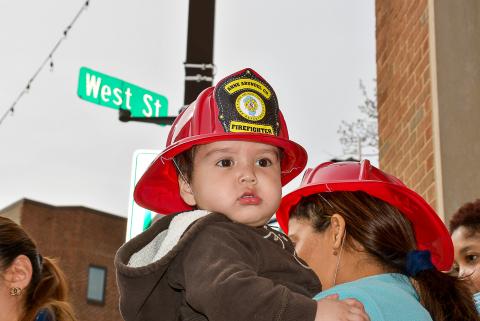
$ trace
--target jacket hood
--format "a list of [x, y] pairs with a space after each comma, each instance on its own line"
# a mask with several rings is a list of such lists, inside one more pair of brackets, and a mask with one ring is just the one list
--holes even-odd
[[[169, 266], [170, 263], [183, 248], [207, 222], [204, 224], [195, 224], [184, 237], [180, 240], [182, 236], [191, 224], [202, 217], [207, 216], [209, 212], [201, 210], [184, 212], [169, 216], [165, 216], [156, 222], [148, 229], [135, 237], [120, 247], [116, 254], [114, 262], [117, 276], [117, 283], [120, 294], [120, 309], [123, 317], [129, 316], [129, 319], [136, 315]], [[123, 303], [128, 296], [128, 305]], [[126, 286], [128, 282], [128, 293], [125, 292]], [[209, 215], [217, 218], [222, 215]]]

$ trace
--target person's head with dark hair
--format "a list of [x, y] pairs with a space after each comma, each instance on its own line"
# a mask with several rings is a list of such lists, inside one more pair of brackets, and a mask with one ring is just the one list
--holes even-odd
[[480, 292], [480, 198], [475, 201], [466, 203], [454, 213], [450, 221], [449, 226], [454, 246], [455, 259], [454, 270], [460, 278], [464, 278], [468, 281], [471, 291], [474, 293]]
[[63, 274], [53, 259], [42, 257], [33, 241], [21, 227], [6, 217], [0, 217], [0, 321], [32, 321], [36, 320], [75, 321], [73, 311], [67, 300], [67, 285]]
[[[370, 165], [368, 161], [352, 162], [324, 163], [306, 172], [301, 187], [283, 198], [277, 217], [279, 224], [289, 235], [294, 243], [298, 255], [308, 263], [319, 277], [327, 293], [346, 293], [354, 296], [359, 287], [363, 292], [373, 290], [365, 307], [369, 313], [368, 301], [374, 301], [376, 307], [389, 311], [397, 308], [399, 299], [405, 305], [404, 309], [419, 312], [416, 316], [395, 316], [394, 320], [429, 320], [421, 317], [425, 308], [434, 320], [479, 320], [470, 294], [461, 280], [442, 272], [449, 269], [453, 260], [453, 249], [449, 234], [443, 223], [426, 201], [394, 177]], [[402, 293], [417, 293], [409, 297], [401, 297]]]
[[474, 200], [476, 201], [466, 203], [457, 210], [452, 216], [449, 223], [449, 227], [450, 233], [454, 233], [457, 229], [461, 227], [465, 227], [470, 233], [476, 233], [480, 232], [480, 199]]

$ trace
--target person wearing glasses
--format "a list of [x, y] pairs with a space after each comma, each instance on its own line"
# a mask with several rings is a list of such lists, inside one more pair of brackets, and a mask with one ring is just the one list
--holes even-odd
[[480, 198], [474, 201], [466, 203], [455, 212], [450, 221], [449, 226], [450, 231], [454, 247], [454, 266], [453, 271], [462, 279], [466, 281], [473, 295], [477, 309], [480, 313]]

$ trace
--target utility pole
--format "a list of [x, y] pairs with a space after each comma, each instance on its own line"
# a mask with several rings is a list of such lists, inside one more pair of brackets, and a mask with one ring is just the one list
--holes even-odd
[[[215, 0], [189, 0], [189, 7], [187, 45], [186, 62], [184, 63], [185, 71], [185, 82], [184, 105], [192, 103], [201, 92], [213, 84], [213, 77], [215, 73], [215, 67], [213, 63], [214, 28], [215, 6]], [[177, 116], [157, 117], [144, 118], [140, 117], [131, 117], [130, 111], [119, 108], [119, 120], [123, 122], [136, 121], [152, 123], [164, 125], [171, 125]]]
[[187, 52], [185, 65], [185, 85], [184, 104], [187, 105], [193, 102], [200, 93], [205, 89], [212, 86], [214, 73], [213, 56], [214, 32], [215, 0], [189, 0], [189, 7], [188, 29], [187, 42]]

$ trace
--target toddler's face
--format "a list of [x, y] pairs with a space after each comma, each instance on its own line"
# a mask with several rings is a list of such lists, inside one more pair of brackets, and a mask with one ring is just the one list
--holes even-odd
[[193, 172], [190, 184], [186, 184], [179, 178], [181, 194], [185, 202], [191, 206], [196, 205], [198, 208], [222, 213], [234, 221], [251, 226], [261, 226], [267, 222], [278, 208], [281, 198], [281, 176], [280, 153], [278, 148], [267, 144], [243, 141], [220, 141], [198, 146], [193, 163]]
[[469, 287], [473, 293], [480, 292], [480, 233], [474, 233], [463, 226], [459, 226], [452, 234], [452, 239], [454, 246], [454, 259], [455, 257], [454, 267], [458, 272], [458, 277], [467, 278]]

